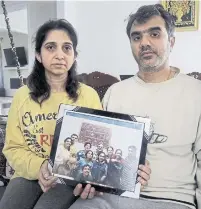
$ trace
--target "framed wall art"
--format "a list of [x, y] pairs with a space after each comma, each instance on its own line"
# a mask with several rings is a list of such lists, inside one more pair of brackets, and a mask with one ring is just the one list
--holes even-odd
[[176, 18], [176, 23], [175, 21], [176, 27], [176, 31], [194, 31], [198, 30], [199, 18], [199, 2], [198, 0], [192, 1], [182, 0], [170, 1], [172, 0], [167, 0], [165, 1], [161, 1], [161, 3], [165, 9], [169, 12]]

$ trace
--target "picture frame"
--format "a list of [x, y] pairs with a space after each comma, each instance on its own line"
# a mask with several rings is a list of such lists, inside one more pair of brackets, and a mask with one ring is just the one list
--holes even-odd
[[[141, 185], [137, 180], [138, 176], [137, 172], [139, 164], [145, 164], [147, 145], [149, 141], [150, 126], [151, 122], [150, 118], [146, 118], [142, 117], [99, 110], [71, 105], [61, 104], [59, 108], [58, 116], [50, 155], [49, 168], [51, 174], [58, 177], [58, 183], [74, 186], [81, 182], [84, 186], [89, 183], [99, 191], [110, 193], [133, 198], [139, 198]], [[109, 154], [109, 148], [113, 147], [113, 151]], [[72, 141], [72, 135], [76, 136]]]
[[176, 26], [175, 30], [176, 32], [193, 31], [197, 31], [199, 27], [199, 2], [198, 0], [192, 1], [180, 0], [178, 1], [162, 0], [161, 3], [165, 10], [166, 10], [172, 14], [176, 19], [175, 26]]

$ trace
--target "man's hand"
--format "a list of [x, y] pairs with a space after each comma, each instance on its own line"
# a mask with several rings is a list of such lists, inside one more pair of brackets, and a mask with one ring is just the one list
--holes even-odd
[[148, 184], [148, 181], [150, 178], [151, 171], [149, 161], [148, 163], [147, 159], [145, 165], [139, 165], [138, 175], [139, 174], [138, 180], [141, 184], [142, 185], [141, 190]]
[[97, 195], [101, 195], [103, 194], [102, 192], [98, 192], [94, 190], [96, 189], [89, 184], [88, 183], [84, 189], [82, 188], [82, 184], [78, 184], [75, 188], [73, 192], [73, 193], [75, 196], [79, 196], [83, 199], [91, 199], [95, 196]]
[[48, 162], [47, 160], [42, 163], [44, 164], [42, 164], [40, 169], [38, 182], [43, 192], [47, 192], [50, 188], [54, 187], [56, 184], [57, 177], [52, 176], [49, 171], [48, 168]]

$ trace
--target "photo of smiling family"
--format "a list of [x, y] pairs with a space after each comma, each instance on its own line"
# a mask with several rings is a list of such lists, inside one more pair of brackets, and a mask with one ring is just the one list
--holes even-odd
[[[145, 153], [141, 155], [141, 150], [144, 133], [145, 124], [144, 123], [131, 120], [123, 120], [119, 118], [114, 118], [98, 115], [86, 113], [86, 110], [93, 110], [84, 108], [84, 111], [78, 112], [76, 107], [74, 111], [66, 109], [60, 111], [63, 111], [63, 116], [57, 120], [60, 128], [59, 134], [56, 134], [57, 138], [54, 142], [55, 144], [57, 140], [56, 146], [53, 146], [52, 152], [53, 160], [53, 166], [52, 173], [56, 176], [66, 179], [83, 183], [88, 183], [105, 187], [118, 189], [131, 192], [135, 192], [135, 188], [137, 181], [137, 172], [140, 158], [145, 158]], [[103, 110], [99, 112], [105, 113]]]

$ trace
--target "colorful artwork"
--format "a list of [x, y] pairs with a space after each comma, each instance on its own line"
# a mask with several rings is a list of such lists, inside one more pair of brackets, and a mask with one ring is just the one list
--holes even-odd
[[181, 1], [176, 0], [172, 1], [161, 1], [161, 3], [165, 9], [173, 15], [176, 19], [176, 31], [191, 31], [198, 30], [199, 9], [199, 1], [195, 1], [179, 0]]

